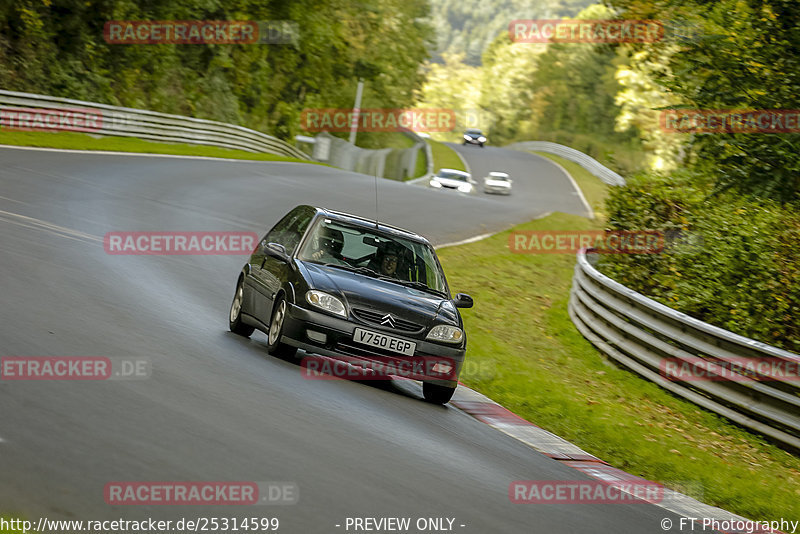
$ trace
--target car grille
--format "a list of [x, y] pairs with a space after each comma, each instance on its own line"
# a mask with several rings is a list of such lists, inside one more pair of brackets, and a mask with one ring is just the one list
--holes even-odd
[[[385, 328], [392, 328], [388, 325], [382, 325], [381, 322], [386, 313], [360, 308], [353, 308], [352, 311], [354, 316], [362, 321], [376, 325]], [[424, 326], [419, 324], [404, 320], [392, 315], [395, 325], [393, 330], [410, 333], [418, 333], [422, 331]]]

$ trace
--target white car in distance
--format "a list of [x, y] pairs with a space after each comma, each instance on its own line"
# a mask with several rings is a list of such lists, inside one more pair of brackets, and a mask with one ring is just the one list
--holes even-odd
[[511, 192], [511, 188], [513, 181], [510, 179], [508, 174], [503, 172], [491, 172], [486, 176], [484, 178], [483, 189], [485, 193], [492, 193], [509, 195]]
[[473, 193], [475, 190], [475, 183], [470, 174], [464, 171], [444, 168], [439, 170], [437, 174], [432, 177], [429, 184], [432, 188], [439, 189], [454, 189], [464, 193]]

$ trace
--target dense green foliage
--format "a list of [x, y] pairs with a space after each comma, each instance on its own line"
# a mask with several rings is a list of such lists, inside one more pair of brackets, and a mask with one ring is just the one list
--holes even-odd
[[[426, 48], [432, 33], [424, 21], [428, 13], [427, 0], [380, 0], [365, 2], [343, 2], [336, 0], [295, 0], [291, 2], [254, 0], [207, 0], [191, 3], [180, 0], [24, 0], [0, 3], [0, 87], [194, 116], [241, 124], [288, 139], [299, 131], [302, 108], [352, 107], [357, 77], [364, 77], [366, 85], [362, 107], [401, 107], [410, 105], [420, 81], [419, 66], [427, 56]], [[108, 44], [103, 37], [104, 23], [113, 20], [216, 20], [263, 21], [290, 20], [296, 22], [299, 32], [296, 44], [272, 45]]]
[[436, 34], [435, 60], [440, 61], [443, 54], [463, 54], [465, 63], [474, 66], [480, 64], [483, 53], [499, 34], [507, 32], [509, 23], [513, 20], [524, 19], [550, 19], [575, 16], [581, 9], [591, 4], [594, 0], [506, 0], [501, 2], [488, 0], [431, 0], [431, 15]]
[[[463, 127], [471, 126], [480, 127], [488, 133], [490, 144], [502, 145], [517, 141], [538, 140], [558, 142], [588, 153], [608, 166], [625, 174], [634, 172], [644, 165], [639, 125], [632, 122], [620, 128], [617, 118], [622, 110], [617, 96], [624, 89], [617, 77], [618, 70], [629, 65], [627, 50], [588, 43], [533, 44], [512, 42], [505, 30], [500, 32], [483, 53], [481, 67], [470, 66], [464, 56], [443, 54], [444, 63], [430, 65], [427, 79], [421, 93], [422, 106], [453, 108], [460, 117], [475, 116], [479, 122], [470, 124], [465, 120], [459, 121], [459, 129], [451, 135], [434, 135], [440, 140], [457, 140]], [[583, 9], [576, 17], [584, 19], [613, 19], [613, 12], [599, 4]], [[524, 18], [517, 14], [506, 19]]]
[[[631, 18], [675, 19], [696, 27], [696, 38], [681, 41], [678, 53], [668, 50], [675, 45], [669, 40], [640, 46], [660, 51], [668, 60], [667, 67], [656, 73], [656, 80], [668, 91], [678, 96], [682, 107], [709, 110], [719, 109], [764, 110], [777, 109], [800, 110], [800, 7], [795, 0], [662, 0], [657, 2], [636, 0], [606, 0], [609, 4], [625, 10], [623, 16]], [[699, 173], [713, 176], [718, 189], [729, 189], [785, 202], [800, 198], [800, 134], [729, 133], [696, 135], [688, 140], [693, 151], [687, 162]]]
[[664, 253], [647, 255], [606, 255], [599, 265], [602, 271], [616, 280], [669, 306], [739, 334], [794, 351], [800, 351], [800, 259], [800, 214], [774, 201], [761, 200], [730, 194], [710, 198], [691, 176], [684, 173], [670, 176], [642, 175], [629, 180], [625, 188], [613, 188], [607, 202], [608, 222], [611, 229], [653, 229], [663, 231], [668, 239]]
[[[645, 174], [630, 181], [628, 187], [614, 191], [607, 205], [612, 228], [679, 230], [703, 241], [681, 246], [655, 256], [608, 256], [600, 263], [603, 271], [627, 285], [683, 312], [746, 336], [795, 351], [800, 351], [800, 328], [797, 321], [800, 307], [800, 157], [798, 133], [739, 133], [671, 134], [663, 139], [679, 139], [683, 146], [682, 169], [665, 176]], [[779, 0], [663, 0], [655, 3], [632, 0], [608, 0], [611, 5], [625, 10], [623, 17], [678, 20], [696, 28], [693, 38], [636, 45], [634, 55], [658, 63], [660, 68], [647, 67], [646, 72], [664, 95], [661, 103], [667, 108], [760, 110], [800, 108], [800, 78], [797, 73], [800, 60], [800, 7], [794, 2]]]

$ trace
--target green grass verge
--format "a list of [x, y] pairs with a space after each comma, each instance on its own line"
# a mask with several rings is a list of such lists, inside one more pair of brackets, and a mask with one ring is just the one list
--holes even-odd
[[425, 148], [424, 147], [420, 149], [417, 157], [414, 174], [414, 178], [420, 177], [426, 174], [427, 170], [427, 157]]
[[[568, 315], [567, 308], [575, 259], [571, 254], [513, 255], [508, 248], [509, 230], [482, 241], [440, 250], [439, 255], [454, 290], [470, 293], [475, 299], [475, 308], [462, 312], [469, 337], [468, 362], [462, 381], [523, 417], [559, 435], [617, 467], [684, 492], [700, 500], [756, 520], [800, 517], [800, 459], [712, 414], [609, 362], [576, 330]], [[513, 230], [579, 230], [603, 227], [601, 222], [563, 214], [558, 214], [517, 226]], [[560, 160], [582, 187], [598, 181], [595, 177]], [[601, 201], [605, 189], [588, 186], [584, 191], [590, 204]]]
[[198, 145], [153, 142], [136, 138], [118, 137], [95, 137], [87, 134], [72, 132], [31, 132], [8, 130], [0, 130], [0, 144], [19, 146], [25, 146], [70, 149], [127, 152], [176, 155], [198, 156], [263, 161], [299, 162], [306, 163], [317, 163], [311, 161], [271, 154], [253, 153], [244, 151]]
[[434, 165], [434, 172], [438, 172], [441, 168], [448, 168], [458, 170], [467, 171], [461, 159], [453, 149], [442, 143], [429, 139], [428, 141], [431, 146], [432, 154]]

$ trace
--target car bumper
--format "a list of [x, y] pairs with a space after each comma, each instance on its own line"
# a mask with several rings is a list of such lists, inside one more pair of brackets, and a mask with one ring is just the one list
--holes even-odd
[[484, 192], [486, 193], [497, 194], [503, 194], [507, 195], [511, 192], [510, 188], [484, 186]]
[[[413, 358], [421, 358], [426, 359], [440, 357], [453, 365], [453, 371], [447, 374], [444, 379], [433, 376], [426, 376], [423, 381], [449, 387], [456, 387], [463, 363], [465, 352], [465, 348], [451, 347], [405, 336], [400, 333], [383, 330], [372, 325], [356, 323], [321, 312], [311, 310], [289, 303], [283, 329], [282, 342], [311, 353], [334, 358], [344, 359], [351, 364], [369, 367], [377, 362], [384, 362], [388, 360], [399, 362]], [[416, 344], [414, 356], [410, 357], [400, 354], [381, 351], [370, 346], [357, 344], [353, 339], [354, 328], [362, 328], [410, 341]], [[309, 330], [313, 332], [316, 339], [309, 338]], [[325, 340], [319, 341], [319, 334], [324, 334]]]

